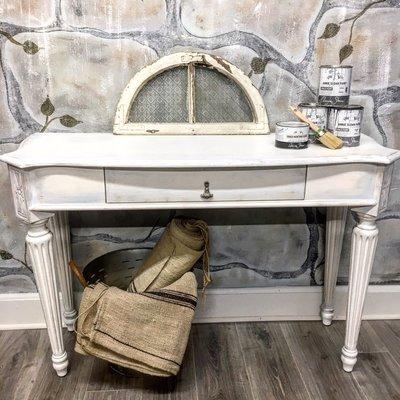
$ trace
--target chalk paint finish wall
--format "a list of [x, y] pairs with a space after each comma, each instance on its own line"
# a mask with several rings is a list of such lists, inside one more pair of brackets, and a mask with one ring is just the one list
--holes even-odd
[[[59, 131], [110, 131], [118, 97], [129, 79], [143, 66], [166, 54], [184, 50], [201, 50], [222, 56], [238, 66], [248, 74], [263, 96], [272, 128], [276, 121], [291, 118], [286, 105], [315, 99], [319, 64], [342, 63], [354, 65], [353, 102], [365, 106], [363, 131], [384, 145], [400, 148], [400, 0], [267, 0], [145, 0], [0, 0], [0, 152], [9, 152], [33, 132], [43, 130], [52, 135]], [[213, 243], [212, 263], [215, 287], [237, 287], [291, 284], [296, 285], [322, 284], [323, 278], [324, 254], [324, 210], [301, 209], [297, 210], [256, 210], [194, 213], [210, 221]], [[83, 264], [109, 251], [125, 248], [151, 248], [161, 233], [161, 228], [173, 213], [108, 214], [100, 218], [95, 213], [71, 215], [74, 258]], [[9, 183], [5, 165], [0, 165], [0, 292], [31, 292], [36, 290], [24, 249], [25, 228], [13, 216]], [[388, 208], [379, 218], [380, 239], [372, 279], [376, 283], [400, 282], [400, 164], [395, 167]], [[354, 221], [349, 214], [339, 282], [346, 282], [350, 234]]]

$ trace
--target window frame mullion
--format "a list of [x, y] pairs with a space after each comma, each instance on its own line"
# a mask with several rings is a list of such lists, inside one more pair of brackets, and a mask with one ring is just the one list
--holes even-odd
[[187, 72], [188, 70], [188, 91], [187, 95], [188, 109], [188, 121], [191, 125], [192, 124], [196, 123], [195, 108], [195, 65], [194, 63], [190, 63], [189, 62]]

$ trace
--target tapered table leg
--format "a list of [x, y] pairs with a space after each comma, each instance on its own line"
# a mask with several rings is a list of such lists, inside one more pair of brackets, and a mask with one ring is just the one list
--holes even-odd
[[47, 227], [48, 218], [30, 224], [26, 239], [28, 250], [32, 264], [46, 323], [52, 350], [52, 358], [53, 366], [56, 371], [58, 376], [66, 376], [68, 364], [67, 354], [64, 348], [62, 333], [62, 326], [60, 308], [53, 252], [52, 234]]
[[365, 214], [357, 213], [359, 221], [357, 225], [353, 230], [351, 249], [351, 256], [349, 276], [349, 290], [347, 310], [346, 333], [344, 346], [342, 349], [342, 355], [343, 369], [348, 372], [351, 372], [357, 360], [357, 344], [361, 323], [363, 307], [375, 254], [378, 237], [378, 231], [375, 221], [375, 217]]
[[327, 209], [326, 236], [326, 252], [324, 278], [324, 301], [321, 307], [321, 317], [324, 325], [331, 325], [334, 314], [334, 294], [336, 286], [344, 233], [347, 213], [347, 207], [331, 207]]
[[70, 268], [68, 264], [71, 259], [70, 240], [70, 233], [67, 212], [57, 212], [54, 217], [49, 220], [50, 222], [49, 226], [54, 238], [54, 252], [56, 268], [58, 273], [58, 279], [62, 295], [64, 310], [64, 320], [68, 330], [73, 332], [74, 328], [74, 322], [77, 315], [74, 305], [72, 275]]

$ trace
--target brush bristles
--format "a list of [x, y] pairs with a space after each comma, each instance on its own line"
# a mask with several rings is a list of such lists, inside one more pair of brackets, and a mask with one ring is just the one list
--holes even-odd
[[331, 133], [326, 131], [323, 135], [319, 136], [318, 135], [318, 140], [327, 147], [331, 149], [338, 149], [342, 148], [343, 144], [342, 140]]

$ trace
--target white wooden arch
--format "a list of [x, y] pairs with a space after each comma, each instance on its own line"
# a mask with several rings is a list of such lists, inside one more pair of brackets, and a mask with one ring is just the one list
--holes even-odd
[[[251, 81], [239, 68], [219, 57], [201, 53], [193, 53], [181, 52], [165, 56], [139, 71], [130, 81], [124, 90], [118, 104], [114, 122], [113, 133], [118, 134], [230, 134], [269, 134], [268, 118], [262, 97]], [[204, 123], [196, 123], [194, 119], [194, 93], [195, 89], [194, 74], [196, 64], [209, 66], [231, 79], [241, 88], [249, 103], [253, 116], [253, 122]], [[181, 66], [188, 66], [188, 110], [189, 114], [187, 123], [155, 123], [129, 122], [129, 114], [132, 105], [142, 88], [152, 79], [166, 70]]]

